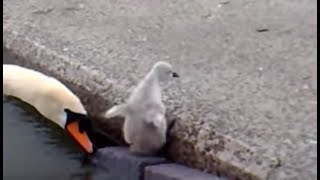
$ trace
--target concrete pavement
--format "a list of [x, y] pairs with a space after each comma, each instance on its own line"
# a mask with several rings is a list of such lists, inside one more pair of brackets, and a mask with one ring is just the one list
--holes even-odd
[[[168, 152], [170, 157], [179, 162], [210, 172], [216, 172], [242, 178], [263, 179], [315, 179], [317, 175], [317, 129], [317, 78], [316, 1], [312, 0], [292, 1], [286, 0], [280, 2], [272, 0], [254, 1], [249, 0], [221, 1], [161, 1], [123, 0], [119, 1], [85, 0], [62, 1], [36, 0], [19, 1], [15, 0], [4, 0], [3, 27], [4, 46], [15, 53], [30, 60], [25, 62], [34, 68], [38, 66], [60, 78], [84, 88], [88, 94], [80, 95], [92, 111], [101, 112], [112, 104], [124, 101], [131, 89], [157, 60], [169, 60], [177, 69], [181, 77], [179, 81], [173, 82], [165, 89], [164, 98], [170, 119], [177, 119], [172, 135]], [[121, 125], [112, 123], [105, 126], [106, 131], [112, 127], [118, 138]]]

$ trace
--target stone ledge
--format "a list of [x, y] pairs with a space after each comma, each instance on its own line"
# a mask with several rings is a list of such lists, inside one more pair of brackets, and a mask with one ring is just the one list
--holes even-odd
[[148, 166], [145, 169], [144, 180], [196, 180], [227, 180], [227, 178], [214, 176], [215, 175], [208, 174], [195, 169], [189, 168], [185, 166], [173, 163], [169, 163], [171, 164], [164, 164]]
[[151, 165], [165, 163], [169, 163], [169, 161], [164, 158], [160, 157], [142, 156], [137, 156], [130, 152], [128, 148], [124, 147], [106, 147], [98, 151], [96, 164], [102, 167], [108, 172], [112, 172], [112, 175], [116, 176], [124, 180], [141, 180], [143, 177], [143, 170], [146, 166]]
[[[4, 29], [4, 40], [3, 44], [5, 48], [20, 57], [18, 61], [13, 63], [45, 72], [55, 77], [68, 85], [82, 100], [86, 108], [88, 108], [88, 112], [101, 112], [113, 103], [120, 103], [126, 96], [125, 90], [121, 87], [107, 81], [102, 81], [106, 75], [101, 72], [92, 71], [91, 65], [73, 58], [65, 56], [34, 41], [35, 37], [29, 38], [26, 34], [8, 29]], [[170, 139], [171, 143], [170, 147], [168, 148], [169, 158], [172, 158], [175, 162], [182, 163], [197, 169], [207, 169], [209, 173], [220, 173], [234, 178], [258, 180], [262, 179], [266, 179], [278, 163], [274, 158], [268, 155], [256, 153], [248, 146], [234, 139], [217, 132], [212, 133], [206, 130], [201, 132], [212, 134], [210, 142], [218, 142], [217, 146], [210, 147], [214, 149], [223, 145], [222, 148], [206, 153], [203, 144], [210, 141], [205, 141], [197, 142], [195, 138], [185, 137], [183, 132], [190, 131], [180, 124], [176, 128]], [[120, 130], [122, 126], [118, 121], [109, 121], [105, 123], [105, 130], [117, 139], [121, 139], [121, 135]], [[200, 127], [195, 125], [193, 132], [198, 132]], [[40, 30], [39, 33], [32, 32], [32, 36], [41, 34]], [[95, 104], [99, 104], [99, 106], [92, 106]], [[81, 91], [77, 87], [82, 87]], [[234, 155], [239, 153], [239, 157]], [[220, 153], [211, 153], [218, 151]], [[107, 106], [105, 102], [109, 102]], [[203, 163], [208, 161], [211, 163]], [[106, 89], [105, 87], [111, 87]]]
[[107, 147], [99, 150], [98, 152], [95, 164], [104, 169], [108, 172], [112, 172], [112, 176], [116, 177], [122, 180], [187, 180], [227, 180], [227, 178], [214, 176], [215, 175], [208, 174], [195, 169], [189, 168], [185, 166], [179, 164], [173, 163], [166, 159], [162, 157], [146, 156], [140, 156], [136, 155], [129, 151], [129, 149], [125, 147]]

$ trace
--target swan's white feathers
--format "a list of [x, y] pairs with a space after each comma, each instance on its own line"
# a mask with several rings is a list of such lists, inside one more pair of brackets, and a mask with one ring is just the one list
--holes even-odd
[[87, 114], [85, 109], [82, 104], [79, 98], [68, 89], [68, 88], [55, 78], [47, 76], [43, 73], [19, 66], [18, 65], [4, 64], [3, 67], [3, 94], [16, 97], [29, 104], [33, 106], [44, 116], [58, 124], [64, 128], [65, 122], [64, 108], [65, 110], [67, 108], [74, 112], [85, 114]]

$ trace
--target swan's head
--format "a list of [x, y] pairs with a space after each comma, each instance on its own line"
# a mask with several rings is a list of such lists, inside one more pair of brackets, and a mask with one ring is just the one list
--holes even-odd
[[172, 65], [167, 62], [161, 61], [160, 61], [153, 65], [153, 67], [152, 70], [155, 76], [157, 76], [160, 81], [167, 81], [173, 78], [177, 78], [180, 76], [175, 72], [174, 71]]
[[83, 114], [73, 112], [69, 109], [65, 109], [66, 117], [67, 115], [65, 127], [66, 130], [71, 136], [82, 148], [86, 153], [91, 154], [95, 153], [97, 149], [94, 146], [91, 140], [93, 138], [94, 132], [91, 122], [88, 116]]

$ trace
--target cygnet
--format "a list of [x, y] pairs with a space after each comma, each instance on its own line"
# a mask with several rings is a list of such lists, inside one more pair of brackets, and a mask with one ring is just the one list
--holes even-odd
[[160, 61], [156, 63], [133, 91], [126, 103], [114, 106], [105, 113], [105, 118], [111, 118], [117, 116], [121, 116], [125, 118], [123, 129], [124, 137], [125, 141], [130, 145], [130, 150], [135, 153], [143, 155], [150, 155], [155, 154], [160, 151], [163, 146], [166, 142], [167, 129], [168, 125], [165, 116], [165, 107], [162, 101], [160, 82], [167, 82], [172, 79], [180, 76], [177, 73], [173, 71], [173, 67], [167, 62]]

